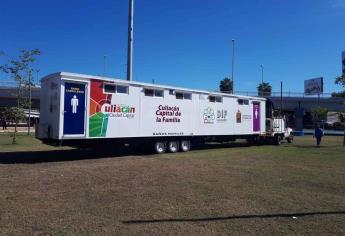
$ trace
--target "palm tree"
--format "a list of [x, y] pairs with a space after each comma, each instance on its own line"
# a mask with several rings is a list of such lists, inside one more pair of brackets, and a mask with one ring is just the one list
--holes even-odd
[[257, 88], [258, 90], [258, 96], [268, 97], [271, 96], [272, 86], [268, 83], [263, 82], [262, 84], [261, 82]]
[[220, 81], [220, 83], [219, 88], [221, 92], [226, 93], [231, 93], [232, 95], [233, 91], [233, 81], [227, 77]]

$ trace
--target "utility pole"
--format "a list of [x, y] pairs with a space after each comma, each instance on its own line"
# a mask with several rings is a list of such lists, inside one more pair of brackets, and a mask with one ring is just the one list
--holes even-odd
[[[41, 70], [37, 69], [35, 70], [36, 72], [36, 85], [40, 83], [39, 78], [39, 71]], [[35, 83], [34, 82], [34, 84], [35, 84]]]
[[283, 106], [283, 83], [281, 80], [280, 85], [280, 113], [282, 116]]
[[344, 136], [343, 143], [343, 147], [345, 147], [345, 120], [344, 122]]
[[106, 57], [108, 56], [104, 55], [103, 58], [103, 77], [107, 76], [106, 75]]
[[27, 134], [29, 137], [30, 133], [31, 117], [31, 76], [32, 72], [30, 69], [29, 74], [29, 109], [28, 124], [28, 134]]
[[234, 72], [235, 56], [235, 39], [232, 39], [232, 78], [231, 76], [232, 80], [232, 95], [234, 92]]
[[264, 81], [263, 77], [264, 79], [264, 68], [262, 64], [260, 65], [261, 69], [261, 73], [262, 71], [261, 76], [261, 95], [263, 98], [264, 90], [263, 92], [264, 88], [263, 85]]
[[129, 0], [129, 12], [128, 31], [128, 43], [127, 62], [127, 79], [128, 81], [132, 81], [132, 75], [133, 51], [133, 23], [134, 5], [134, 0]]

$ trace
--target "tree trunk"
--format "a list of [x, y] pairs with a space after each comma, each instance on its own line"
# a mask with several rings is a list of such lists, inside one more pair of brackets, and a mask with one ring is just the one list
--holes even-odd
[[13, 137], [12, 144], [16, 144], [16, 140], [17, 128], [18, 121], [16, 118], [15, 123], [15, 128]]
[[343, 145], [345, 148], [345, 122], [344, 125], [344, 132]]

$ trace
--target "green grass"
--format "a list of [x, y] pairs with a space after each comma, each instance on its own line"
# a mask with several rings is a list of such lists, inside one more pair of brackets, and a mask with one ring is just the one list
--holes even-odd
[[67, 147], [55, 147], [48, 145], [42, 144], [41, 141], [35, 138], [34, 133], [29, 136], [25, 133], [17, 133], [17, 139], [16, 144], [12, 144], [13, 135], [14, 134], [9, 132], [7, 133], [0, 133], [0, 153], [3, 152], [8, 152], [29, 151], [47, 151], [52, 150], [71, 149]]
[[[135, 155], [119, 153], [117, 149], [106, 152], [99, 150], [90, 151], [62, 150], [42, 145], [31, 137], [21, 136], [16, 146], [10, 145], [10, 139], [5, 135], [0, 135], [0, 230], [1, 234], [24, 235], [30, 234], [37, 235], [160, 235], [164, 234], [197, 235], [249, 235], [307, 234], [316, 235], [345, 235], [345, 149], [342, 145], [342, 137], [325, 137], [321, 148], [315, 148], [312, 137], [297, 137], [294, 143], [277, 146], [227, 147], [203, 149], [184, 153], [157, 155]], [[11, 164], [10, 158], [15, 158], [17, 163]], [[27, 163], [26, 158], [32, 161]]]

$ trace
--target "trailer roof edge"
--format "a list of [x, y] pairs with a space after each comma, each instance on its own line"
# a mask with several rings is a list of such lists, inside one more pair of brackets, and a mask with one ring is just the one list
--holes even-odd
[[124, 84], [141, 86], [146, 87], [167, 89], [171, 89], [181, 91], [192, 92], [204, 94], [223, 96], [227, 97], [242, 98], [252, 99], [265, 101], [267, 99], [266, 98], [250, 96], [231, 94], [224, 93], [212, 91], [202, 90], [178, 87], [166, 85], [154, 84], [139, 82], [133, 81], [129, 81], [121, 79], [107, 77], [82, 74], [66, 72], [56, 72], [58, 73], [53, 73], [46, 76], [42, 78], [42, 80], [51, 78], [56, 77], [65, 77], [73, 79], [73, 78], [86, 79], [95, 79], [107, 81], [112, 82], [116, 82]]

